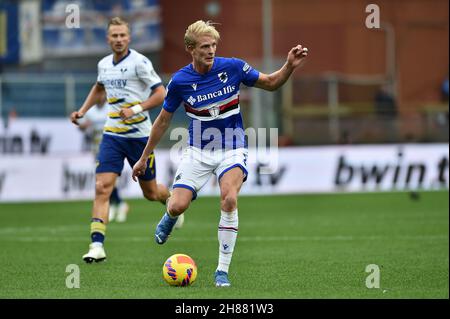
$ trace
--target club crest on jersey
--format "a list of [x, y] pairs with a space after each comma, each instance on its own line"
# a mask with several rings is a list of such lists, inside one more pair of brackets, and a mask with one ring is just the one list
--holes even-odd
[[191, 85], [194, 90], [195, 92], [197, 88], [197, 85], [198, 84], [195, 83], [191, 84]]
[[227, 73], [226, 72], [222, 72], [218, 74], [219, 80], [224, 83], [226, 83], [228, 79]]
[[213, 118], [217, 117], [220, 113], [220, 107], [218, 106], [214, 106], [208, 109], [208, 110], [210, 114]]

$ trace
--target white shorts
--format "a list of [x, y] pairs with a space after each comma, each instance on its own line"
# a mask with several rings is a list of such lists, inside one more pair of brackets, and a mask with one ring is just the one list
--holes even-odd
[[185, 149], [182, 157], [181, 162], [176, 172], [172, 188], [185, 188], [191, 190], [193, 194], [193, 200], [197, 197], [197, 193], [207, 182], [212, 174], [215, 174], [220, 182], [221, 177], [229, 170], [236, 167], [240, 167], [244, 174], [244, 182], [246, 181], [248, 173], [247, 168], [247, 164], [248, 150], [244, 148], [235, 149], [223, 151], [207, 152], [195, 147], [190, 146]]

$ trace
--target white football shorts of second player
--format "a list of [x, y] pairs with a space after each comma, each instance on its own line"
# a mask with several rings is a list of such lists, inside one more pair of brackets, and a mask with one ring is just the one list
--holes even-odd
[[193, 191], [193, 199], [195, 199], [198, 191], [206, 184], [212, 174], [216, 175], [219, 181], [226, 172], [236, 167], [240, 167], [244, 173], [244, 182], [248, 174], [247, 165], [248, 150], [244, 148], [225, 150], [211, 151], [204, 151], [195, 147], [190, 146], [185, 149], [181, 161], [176, 173], [173, 184], [173, 188], [181, 187]]

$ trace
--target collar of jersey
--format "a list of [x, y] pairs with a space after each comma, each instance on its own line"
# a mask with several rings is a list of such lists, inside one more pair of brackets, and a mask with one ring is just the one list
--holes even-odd
[[114, 61], [114, 56], [113, 54], [112, 61], [113, 65], [115, 66], [122, 62], [125, 59], [131, 54], [131, 50], [129, 49], [128, 48], [128, 53], [123, 57], [116, 63]]
[[189, 66], [190, 70], [196, 74], [201, 76], [205, 76], [212, 72], [215, 68], [217, 64], [216, 58], [218, 57], [214, 57], [214, 60], [212, 68], [206, 73], [204, 74], [202, 74], [198, 72], [194, 69], [193, 63], [190, 63]]

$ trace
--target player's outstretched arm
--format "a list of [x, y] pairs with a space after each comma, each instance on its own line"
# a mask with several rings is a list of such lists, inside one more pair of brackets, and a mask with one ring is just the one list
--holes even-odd
[[149, 98], [143, 102], [130, 108], [121, 109], [120, 113], [119, 113], [122, 119], [126, 119], [134, 115], [142, 112], [148, 110], [152, 109], [162, 104], [166, 94], [166, 90], [162, 84], [153, 90]]
[[284, 84], [296, 68], [302, 65], [304, 60], [308, 54], [308, 48], [297, 45], [290, 50], [287, 57], [286, 63], [278, 70], [270, 74], [260, 73], [259, 77], [255, 84], [255, 88], [256, 87], [270, 91], [276, 90]]
[[79, 119], [83, 117], [90, 108], [101, 101], [104, 101], [105, 97], [105, 90], [102, 84], [97, 83], [93, 85], [93, 86], [82, 106], [78, 111], [72, 112], [70, 116], [71, 122], [75, 124], [75, 125], [79, 125], [78, 120]]
[[136, 177], [141, 175], [145, 172], [147, 164], [147, 160], [150, 155], [153, 151], [163, 135], [168, 128], [173, 115], [173, 113], [168, 112], [163, 108], [154, 123], [151, 130], [150, 137], [147, 142], [146, 146], [140, 158], [133, 167], [132, 177], [134, 181], [137, 181]]

